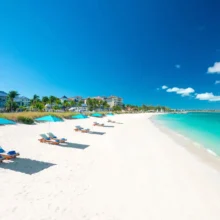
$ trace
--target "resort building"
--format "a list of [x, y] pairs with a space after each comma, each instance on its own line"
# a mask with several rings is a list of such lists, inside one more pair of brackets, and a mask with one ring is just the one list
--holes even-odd
[[65, 96], [64, 96], [60, 98], [60, 100], [63, 104], [64, 101], [68, 101], [68, 98]]
[[100, 96], [96, 96], [98, 97], [92, 97], [89, 99], [94, 99], [104, 101], [104, 98]]
[[86, 104], [86, 99], [85, 99], [81, 96], [74, 96], [76, 97], [72, 97], [67, 100], [71, 101], [75, 101], [77, 103], [81, 101], [85, 104]]
[[79, 102], [83, 100], [84, 99], [80, 96], [75, 96], [74, 98], [75, 102]]
[[106, 100], [108, 104], [110, 107], [111, 108], [115, 106], [122, 106], [123, 104], [123, 99], [119, 97], [115, 96], [109, 96]]
[[5, 91], [0, 91], [0, 109], [4, 109], [5, 107], [6, 102], [7, 98], [7, 93], [3, 92]]
[[15, 98], [14, 101], [15, 102], [16, 102], [18, 106], [22, 106], [26, 107], [30, 106], [30, 99], [24, 96], [19, 96]]

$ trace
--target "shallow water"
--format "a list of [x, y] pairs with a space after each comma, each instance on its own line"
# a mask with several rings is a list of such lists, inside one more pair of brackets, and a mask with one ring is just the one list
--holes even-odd
[[176, 131], [178, 133], [196, 142], [206, 148], [210, 152], [214, 152], [215, 154], [220, 156], [220, 113], [189, 113], [185, 114], [166, 114], [154, 116], [154, 120], [158, 123]]

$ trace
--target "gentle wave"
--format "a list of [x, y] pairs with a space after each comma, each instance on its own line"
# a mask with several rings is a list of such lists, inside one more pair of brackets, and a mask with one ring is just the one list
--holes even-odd
[[209, 149], [206, 149], [206, 151], [214, 156], [218, 156], [215, 152]]

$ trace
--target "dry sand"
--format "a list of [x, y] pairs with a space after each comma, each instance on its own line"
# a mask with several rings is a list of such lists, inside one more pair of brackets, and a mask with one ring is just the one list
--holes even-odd
[[[181, 220], [220, 220], [220, 173], [173, 140], [159, 129], [149, 120], [150, 114], [137, 114], [135, 115], [118, 115], [111, 118], [124, 124], [115, 124], [105, 123], [110, 127], [91, 127], [94, 119], [78, 120], [69, 120], [62, 123], [50, 123], [50, 129], [48, 123], [37, 125], [0, 126], [0, 145], [7, 150], [15, 149], [21, 153], [20, 158], [0, 165], [0, 215], [2, 220], [56, 220], [60, 219], [67, 220]], [[39, 143], [38, 138], [40, 133], [45, 133], [49, 130], [60, 137], [67, 137], [69, 144], [61, 146], [55, 146]], [[76, 133], [72, 130], [76, 124], [93, 129], [97, 133], [91, 134]], [[96, 121], [104, 122], [108, 119], [97, 119]]]

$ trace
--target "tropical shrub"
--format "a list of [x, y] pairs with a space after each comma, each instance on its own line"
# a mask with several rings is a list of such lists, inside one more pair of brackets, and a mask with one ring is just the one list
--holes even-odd
[[25, 124], [33, 124], [34, 122], [35, 121], [31, 118], [22, 116], [18, 116], [17, 118], [17, 122], [19, 122]]

